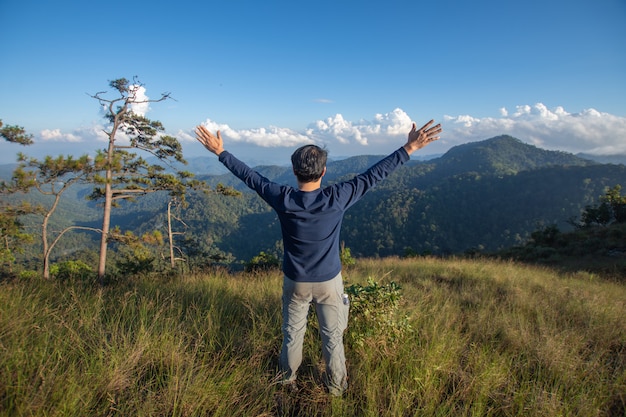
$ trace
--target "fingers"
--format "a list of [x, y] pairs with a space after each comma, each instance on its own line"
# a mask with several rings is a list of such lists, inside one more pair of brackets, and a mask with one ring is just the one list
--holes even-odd
[[198, 125], [195, 130], [196, 136], [197, 136], [197, 140], [202, 141], [204, 137], [207, 133], [209, 133], [205, 127], [201, 125]]
[[[434, 124], [434, 120], [432, 119], [423, 126], [419, 129], [421, 131], [425, 131], [433, 122]], [[413, 125], [415, 126], [415, 122]]]
[[209, 137], [213, 136], [209, 130], [204, 126], [202, 125], [198, 125], [195, 131], [197, 135], [201, 136], [205, 136]]
[[431, 127], [430, 127], [434, 122], [434, 120], [430, 120], [418, 130], [416, 129], [416, 125], [413, 121], [411, 133], [416, 133], [419, 135], [425, 135], [429, 137], [439, 135], [442, 131], [441, 123]]
[[215, 135], [210, 132], [204, 125], [199, 125], [195, 127], [196, 138], [206, 149], [215, 154], [219, 156], [224, 150], [223, 145], [223, 141], [221, 136], [221, 132], [218, 130]]
[[[195, 130], [196, 136], [197, 136], [197, 140], [203, 143], [216, 137], [204, 126], [200, 125], [198, 125]], [[221, 135], [219, 130], [217, 133], [217, 139], [221, 139]]]
[[433, 141], [439, 139], [439, 135], [442, 131], [441, 123], [434, 126], [429, 128], [429, 127], [434, 121], [435, 120], [431, 120], [425, 125], [420, 129], [421, 133], [425, 134], [428, 141]]
[[441, 124], [438, 124], [434, 126], [429, 128], [434, 122], [434, 120], [431, 120], [425, 124], [420, 130], [420, 132], [422, 132], [426, 133], [430, 135], [434, 134], [438, 134], [442, 132]]

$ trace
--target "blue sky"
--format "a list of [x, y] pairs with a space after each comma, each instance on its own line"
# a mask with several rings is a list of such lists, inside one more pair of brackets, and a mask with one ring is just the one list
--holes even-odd
[[331, 156], [389, 153], [404, 143], [411, 121], [421, 124], [432, 118], [444, 124], [441, 140], [420, 152], [427, 154], [441, 153], [453, 146], [507, 133], [541, 148], [601, 154], [626, 154], [626, 3], [622, 0], [434, 1], [239, 1], [87, 1], [1, 0], [0, 5], [0, 118], [7, 124], [24, 126], [33, 135], [37, 144], [27, 149], [3, 142], [0, 163], [13, 163], [19, 150], [35, 156], [90, 153], [105, 146], [101, 134], [104, 121], [97, 102], [88, 95], [108, 89], [109, 80], [138, 76], [151, 100], [168, 91], [175, 100], [152, 104], [145, 116], [162, 122], [167, 132], [182, 141], [186, 159], [208, 154], [193, 139], [193, 127], [201, 122], [224, 133], [226, 148], [250, 162], [284, 162], [296, 145], [311, 142], [327, 145]]

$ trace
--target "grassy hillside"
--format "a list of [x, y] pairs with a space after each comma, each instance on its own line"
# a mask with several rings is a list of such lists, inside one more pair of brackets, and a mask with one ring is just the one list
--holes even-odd
[[307, 332], [304, 363], [300, 373], [298, 394], [284, 393], [276, 383], [277, 356], [280, 345], [280, 273], [229, 275], [220, 271], [174, 278], [138, 279], [102, 288], [88, 284], [22, 280], [0, 283], [0, 415], [118, 416], [414, 416], [624, 416], [626, 405], [626, 286], [583, 272], [560, 273], [545, 267], [531, 267], [511, 262], [429, 258], [389, 259], [361, 260], [344, 274], [348, 284], [365, 284], [369, 278], [382, 284], [394, 281], [402, 287], [400, 308], [393, 320], [404, 325], [402, 336], [394, 339], [380, 333], [360, 339], [354, 337], [356, 314], [352, 315], [346, 339], [350, 388], [342, 399], [330, 398], [322, 388], [322, 365], [319, 341], [314, 331]]

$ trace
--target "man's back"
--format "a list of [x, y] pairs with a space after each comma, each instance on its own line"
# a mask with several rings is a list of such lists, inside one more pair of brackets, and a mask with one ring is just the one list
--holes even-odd
[[281, 224], [284, 252], [283, 271], [285, 275], [295, 281], [310, 282], [323, 282], [336, 276], [341, 270], [339, 242], [342, 221], [344, 212], [399, 166], [408, 160], [409, 156], [404, 149], [400, 148], [364, 172], [347, 181], [311, 191], [302, 191], [289, 186], [274, 183], [253, 170], [226, 151], [222, 152], [219, 157], [220, 161], [249, 187], [254, 190], [276, 211]]

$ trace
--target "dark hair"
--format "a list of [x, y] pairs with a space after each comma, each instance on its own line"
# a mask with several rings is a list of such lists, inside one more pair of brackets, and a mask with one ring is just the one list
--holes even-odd
[[327, 151], [315, 145], [306, 145], [299, 148], [292, 154], [291, 159], [294, 173], [299, 181], [304, 183], [318, 180], [323, 174], [327, 159]]

